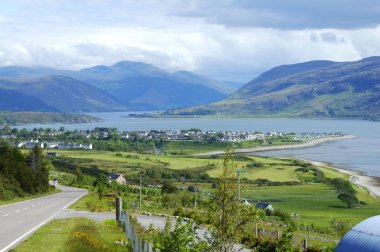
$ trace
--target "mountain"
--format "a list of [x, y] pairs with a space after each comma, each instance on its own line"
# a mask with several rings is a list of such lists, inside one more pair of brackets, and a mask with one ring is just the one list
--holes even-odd
[[179, 72], [172, 74], [152, 65], [139, 62], [122, 61], [110, 66], [106, 66], [100, 65], [84, 69], [78, 72], [72, 73], [72, 77], [90, 84], [107, 91], [128, 108], [136, 110], [158, 110], [206, 104], [217, 101], [225, 97], [231, 90], [222, 86], [223, 84], [205, 77], [186, 72]]
[[371, 57], [359, 61], [349, 62], [315, 61], [276, 67], [260, 75], [226, 98], [220, 101], [204, 106], [195, 107], [179, 110], [167, 111], [166, 114], [184, 115], [205, 114], [222, 114], [261, 115], [292, 117], [334, 117], [345, 118], [380, 119], [380, 57]]
[[[208, 104], [222, 99], [234, 90], [220, 82], [188, 72], [177, 72], [172, 74], [158, 67], [140, 62], [121, 61], [111, 66], [100, 65], [76, 71], [60, 70], [51, 68], [37, 67], [33, 68], [14, 66], [0, 67], [0, 79], [24, 84], [23, 89], [11, 88], [38, 98], [52, 106], [56, 106], [59, 110], [68, 111], [138, 110], [161, 110]], [[98, 89], [77, 93], [74, 88], [77, 84], [82, 87], [87, 85]], [[38, 91], [34, 91], [34, 87], [41, 86], [35, 82], [39, 79], [43, 80], [43, 89], [49, 90], [54, 93], [46, 93]], [[58, 90], [65, 95], [54, 96]], [[71, 99], [67, 96], [69, 92], [73, 92]], [[64, 91], [62, 85], [70, 85]], [[52, 78], [48, 76], [62, 76], [59, 78]], [[63, 80], [64, 77], [69, 79]]]
[[72, 76], [82, 80], [90, 82], [95, 82], [112, 81], [124, 79], [131, 77], [142, 76], [166, 76], [171, 74], [159, 68], [152, 65], [139, 62], [125, 61], [121, 61], [111, 66], [100, 65], [89, 68], [83, 69], [76, 73]]
[[0, 67], [0, 78], [3, 79], [8, 79], [13, 80], [17, 79], [20, 80], [34, 78], [40, 77], [48, 75], [57, 74], [61, 73], [63, 71], [52, 68], [42, 67], [37, 67], [33, 68], [20, 66], [6, 66], [4, 67]]
[[47, 105], [47, 104], [42, 101], [41, 100], [31, 96], [18, 92], [10, 90], [0, 89], [0, 111], [56, 111], [56, 109]]
[[114, 84], [120, 84], [109, 91], [112, 94], [120, 101], [128, 106], [138, 110], [160, 110], [205, 104], [219, 100], [225, 97], [226, 95], [215, 90], [202, 85], [190, 84], [171, 79], [156, 77], [138, 76], [140, 77], [133, 77], [114, 82]]
[[232, 90], [236, 91], [236, 90], [240, 88], [245, 84], [244, 82], [234, 81], [230, 81], [226, 80], [228, 81], [222, 81], [223, 84]]
[[172, 74], [179, 79], [187, 82], [205, 86], [220, 91], [218, 92], [229, 94], [227, 93], [231, 93], [236, 89], [234, 89], [222, 82], [218, 81], [199, 75], [186, 71], [179, 71]]
[[[94, 111], [106, 111], [115, 110], [121, 108], [120, 104], [116, 99], [106, 92], [91, 85], [66, 76], [46, 76], [46, 77], [16, 82], [0, 81], [0, 88], [14, 91], [23, 94], [22, 96], [14, 98], [18, 101], [23, 100], [25, 96], [33, 97], [37, 100], [42, 101], [48, 107], [50, 107], [49, 111], [77, 112]], [[23, 111], [18, 109], [17, 111]]]

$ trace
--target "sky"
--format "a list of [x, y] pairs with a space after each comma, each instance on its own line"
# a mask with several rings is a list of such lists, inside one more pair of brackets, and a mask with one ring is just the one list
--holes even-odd
[[380, 0], [374, 0], [190, 0], [0, 0], [0, 65], [44, 66], [65, 69], [76, 70], [97, 65], [111, 65], [121, 60], [140, 61], [160, 67], [170, 72], [185, 70], [220, 80], [246, 82], [275, 66], [314, 60], [352, 61], [372, 56], [380, 55]]

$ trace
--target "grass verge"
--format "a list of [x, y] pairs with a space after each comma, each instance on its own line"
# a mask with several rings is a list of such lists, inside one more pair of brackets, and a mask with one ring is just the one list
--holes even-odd
[[42, 251], [128, 251], [125, 242], [126, 237], [121, 227], [113, 220], [109, 220], [99, 223], [97, 223], [89, 219], [83, 218], [71, 218], [65, 219], [54, 220], [42, 227], [29, 238], [11, 251], [17, 252]]
[[48, 192], [34, 195], [29, 196], [21, 198], [15, 198], [11, 200], [0, 200], [0, 206], [5, 205], [21, 202], [27, 200], [29, 200], [41, 197], [50, 195], [61, 192], [61, 190], [53, 188], [50, 188]]

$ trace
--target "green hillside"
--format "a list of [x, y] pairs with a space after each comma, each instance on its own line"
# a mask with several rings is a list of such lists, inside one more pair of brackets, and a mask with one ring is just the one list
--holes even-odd
[[[16, 92], [22, 95], [14, 95], [13, 103], [23, 104], [25, 101], [24, 97], [26, 96], [34, 98], [34, 106], [29, 109], [18, 109], [14, 105], [12, 111], [51, 111], [74, 112], [97, 111], [108, 111], [120, 109], [122, 106], [114, 97], [105, 91], [88, 84], [66, 76], [47, 76], [44, 77], [28, 80], [14, 82], [6, 81], [0, 81], [0, 88]], [[37, 105], [42, 106], [42, 104], [46, 105], [40, 109], [34, 109]], [[6, 104], [9, 108], [12, 103], [4, 103], [3, 108]], [[11, 109], [2, 109], [6, 111]], [[37, 103], [39, 100], [40, 104]]]
[[329, 117], [371, 119], [376, 120], [380, 119], [380, 57], [372, 57], [354, 62], [343, 62], [315, 61], [291, 65], [280, 66], [266, 72], [251, 81], [225, 99], [208, 105], [195, 107], [179, 110], [167, 111], [166, 114], [175, 115], [200, 115], [231, 114], [267, 116], [300, 117]]

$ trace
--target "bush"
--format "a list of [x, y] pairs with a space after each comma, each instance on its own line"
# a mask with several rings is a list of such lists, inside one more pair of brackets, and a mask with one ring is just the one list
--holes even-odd
[[178, 187], [173, 184], [173, 183], [166, 181], [163, 185], [161, 189], [162, 191], [162, 193], [170, 193], [168, 194], [178, 192]]

